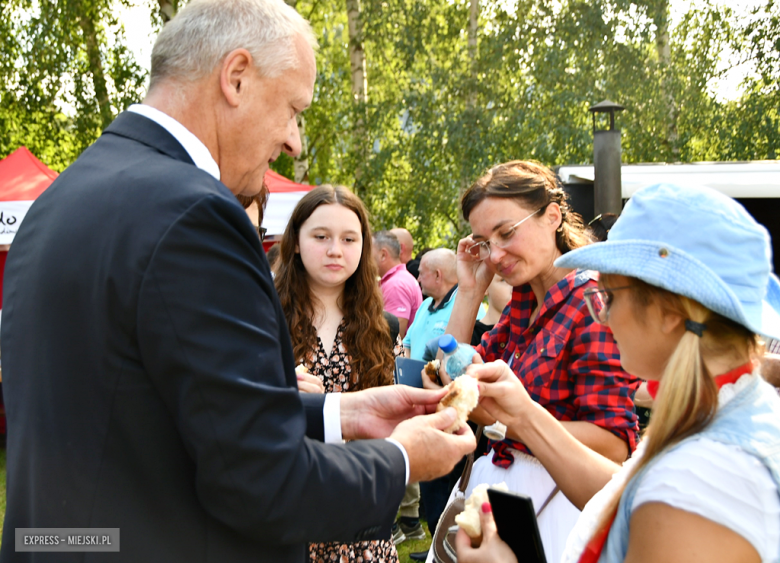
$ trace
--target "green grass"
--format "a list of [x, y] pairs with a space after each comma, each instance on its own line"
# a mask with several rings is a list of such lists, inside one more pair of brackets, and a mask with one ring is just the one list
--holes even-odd
[[429, 549], [431, 542], [431, 538], [427, 527], [427, 523], [422, 517], [420, 521], [426, 534], [426, 538], [418, 540], [407, 540], [396, 546], [399, 557], [399, 563], [414, 563], [409, 557], [410, 553], [425, 551]]

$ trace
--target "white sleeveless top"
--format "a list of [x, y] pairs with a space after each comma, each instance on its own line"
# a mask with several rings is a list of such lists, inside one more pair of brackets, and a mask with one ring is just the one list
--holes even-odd
[[[780, 560], [780, 495], [768, 469], [757, 459], [737, 447], [703, 438], [689, 442], [662, 458], [645, 474], [635, 496], [631, 511], [648, 502], [658, 502], [699, 515], [730, 529], [745, 538], [757, 550], [762, 562], [775, 563]], [[644, 453], [644, 444], [640, 443], [634, 455], [601, 491], [595, 495], [585, 507], [569, 539], [562, 559], [562, 563], [576, 563], [591, 537], [606, 504], [623, 484], [631, 468]], [[723, 386], [719, 393], [719, 405], [724, 405], [757, 374], [747, 374], [733, 384]]]

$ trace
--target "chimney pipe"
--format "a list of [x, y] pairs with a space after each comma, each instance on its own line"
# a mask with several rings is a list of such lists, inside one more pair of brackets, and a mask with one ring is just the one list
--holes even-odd
[[[605, 100], [589, 108], [593, 115], [594, 153], [594, 212], [596, 216], [605, 213], [612, 213], [619, 215], [622, 210], [621, 148], [621, 131], [615, 128], [615, 112], [624, 110], [624, 107], [609, 100]], [[610, 126], [608, 130], [596, 130], [596, 113], [609, 113], [610, 119]]]

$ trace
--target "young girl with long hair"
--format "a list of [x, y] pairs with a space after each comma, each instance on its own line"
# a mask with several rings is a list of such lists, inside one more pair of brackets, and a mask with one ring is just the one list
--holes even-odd
[[[772, 272], [769, 234], [735, 201], [709, 189], [663, 185], [646, 188], [633, 196], [605, 242], [570, 252], [556, 261], [557, 266], [590, 268], [601, 272], [598, 288], [585, 294], [593, 319], [610, 327], [619, 346], [622, 366], [647, 381], [650, 393], [656, 395], [653, 417], [633, 457], [622, 467], [588, 449], [572, 438], [562, 425], [530, 399], [521, 382], [500, 362], [471, 368], [480, 380], [482, 406], [509, 427], [552, 473], [565, 495], [584, 510], [568, 541], [562, 560], [566, 563], [667, 562], [777, 562], [780, 558], [780, 399], [773, 388], [761, 378], [759, 366], [764, 347], [759, 337], [780, 337], [780, 284]], [[464, 533], [457, 538], [460, 563], [511, 562], [516, 558], [497, 537], [488, 506], [483, 507], [484, 536], [480, 547], [473, 549]]]
[[[383, 303], [371, 250], [372, 240], [367, 211], [360, 199], [345, 187], [322, 185], [312, 190], [301, 199], [294, 210], [281, 242], [281, 253], [275, 283], [288, 324], [296, 360], [308, 368], [309, 376], [299, 376], [300, 391], [318, 392], [347, 392], [391, 384], [394, 363], [388, 325], [383, 315]], [[349, 543], [309, 543], [309, 557], [311, 561], [343, 561], [372, 560], [397, 561], [397, 552], [390, 537], [386, 540]]]

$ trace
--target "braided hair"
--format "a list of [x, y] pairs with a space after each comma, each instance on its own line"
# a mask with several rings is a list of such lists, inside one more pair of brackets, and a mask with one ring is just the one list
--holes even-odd
[[531, 209], [541, 209], [543, 214], [549, 204], [556, 203], [560, 208], [562, 220], [556, 232], [556, 245], [561, 254], [594, 242], [580, 215], [571, 208], [568, 195], [563, 188], [554, 172], [538, 162], [517, 160], [497, 165], [489, 170], [472, 185], [462, 196], [461, 205], [464, 218], [467, 222], [471, 211], [482, 201], [491, 197], [514, 199], [524, 207]]

